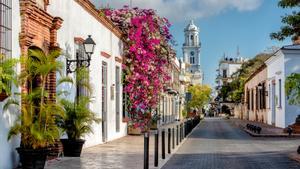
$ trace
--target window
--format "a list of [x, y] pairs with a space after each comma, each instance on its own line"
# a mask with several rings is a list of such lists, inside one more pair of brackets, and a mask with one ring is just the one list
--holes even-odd
[[251, 109], [253, 112], [254, 108], [254, 90], [252, 88], [251, 93]]
[[107, 115], [108, 111], [107, 113], [107, 64], [106, 62], [102, 62], [102, 93], [102, 141], [105, 142], [106, 142], [107, 138], [107, 119], [108, 121]]
[[0, 12], [1, 10], [0, 17], [0, 53], [8, 57], [11, 57], [12, 43], [12, 1], [10, 0], [0, 0]]
[[223, 78], [227, 78], [227, 70], [225, 68], [223, 71]]
[[191, 35], [191, 45], [194, 46], [194, 35]]
[[190, 59], [190, 64], [194, 64], [195, 60], [194, 56], [191, 56]]
[[116, 93], [116, 131], [119, 132], [120, 130], [120, 67], [117, 66], [116, 68], [116, 72], [115, 77], [116, 79], [115, 81], [116, 85], [115, 83]]
[[128, 102], [129, 96], [127, 94], [123, 92], [122, 98], [124, 99], [122, 99], [123, 101], [123, 105], [122, 103], [123, 106], [123, 110], [122, 108], [123, 112], [122, 115], [123, 119], [127, 117], [128, 117]]
[[[102, 109], [103, 115], [106, 115], [107, 109], [107, 64], [106, 62], [102, 62]], [[105, 119], [107, 117], [101, 117]]]
[[259, 91], [257, 86], [256, 88], [256, 95], [255, 93], [256, 99], [255, 97], [256, 101], [256, 106], [255, 107], [257, 111], [259, 108]]
[[262, 84], [261, 97], [261, 109], [266, 109], [266, 98], [265, 94], [266, 92], [265, 83]]
[[247, 109], [250, 110], [250, 91], [247, 89], [246, 97]]
[[281, 87], [282, 89], [281, 79], [279, 79], [279, 86], [278, 84], [279, 90], [279, 108], [283, 107], [282, 106], [282, 94]]
[[269, 83], [269, 95], [268, 93], [269, 99], [269, 106], [267, 107], [272, 108], [270, 107], [271, 105], [271, 85]]

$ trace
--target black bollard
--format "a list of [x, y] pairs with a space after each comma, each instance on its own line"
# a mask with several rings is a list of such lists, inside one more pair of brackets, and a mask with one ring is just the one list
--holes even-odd
[[185, 120], [184, 125], [184, 137], [187, 137], [187, 122]]
[[172, 153], [171, 152], [171, 130], [172, 129], [168, 128], [168, 154]]
[[159, 134], [158, 130], [156, 130], [155, 133], [155, 143], [154, 150], [155, 148], [154, 153], [154, 166], [157, 167], [158, 165], [158, 148], [159, 136], [158, 138]]
[[172, 128], [172, 147], [174, 150], [175, 146], [175, 130], [176, 129]]
[[182, 138], [182, 125], [180, 123], [179, 128], [179, 141], [181, 144]]
[[150, 133], [146, 132], [144, 134], [144, 169], [149, 169], [149, 134]]
[[162, 159], [165, 159], [165, 131], [163, 128], [162, 133]]
[[182, 122], [181, 127], [181, 131], [182, 135], [181, 133], [182, 139], [183, 141], [184, 137], [184, 126]]
[[294, 130], [290, 127], [288, 127], [287, 130], [289, 137], [292, 135], [293, 131]]
[[178, 139], [179, 134], [178, 131], [179, 133], [178, 129], [179, 131], [178, 125], [176, 125], [176, 145], [180, 144], [179, 143], [179, 137]]

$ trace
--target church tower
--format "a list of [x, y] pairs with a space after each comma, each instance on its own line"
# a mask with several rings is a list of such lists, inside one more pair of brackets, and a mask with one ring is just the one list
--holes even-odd
[[191, 20], [184, 30], [185, 40], [185, 41], [182, 48], [183, 52], [183, 60], [184, 62], [189, 64], [189, 66], [186, 71], [190, 73], [191, 73], [192, 76], [191, 81], [192, 79], [192, 84], [202, 84], [202, 81], [203, 77], [200, 65], [200, 52], [201, 44], [199, 40], [199, 28], [194, 24], [193, 20]]

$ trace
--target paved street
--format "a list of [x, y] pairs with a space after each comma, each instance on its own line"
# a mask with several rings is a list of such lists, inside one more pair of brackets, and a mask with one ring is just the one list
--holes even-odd
[[239, 129], [228, 120], [217, 118], [213, 118], [209, 119], [205, 119], [194, 131], [186, 141], [163, 167], [163, 169], [300, 169], [300, 164], [294, 161], [289, 159], [287, 155], [291, 152], [295, 152], [300, 141], [299, 139], [273, 138], [253, 138], [246, 134], [241, 130]]

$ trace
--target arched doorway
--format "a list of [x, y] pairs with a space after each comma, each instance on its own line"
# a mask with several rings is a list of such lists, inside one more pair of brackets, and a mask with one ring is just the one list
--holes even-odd
[[227, 115], [230, 115], [231, 114], [230, 109], [227, 105], [223, 105], [221, 108], [221, 112]]

